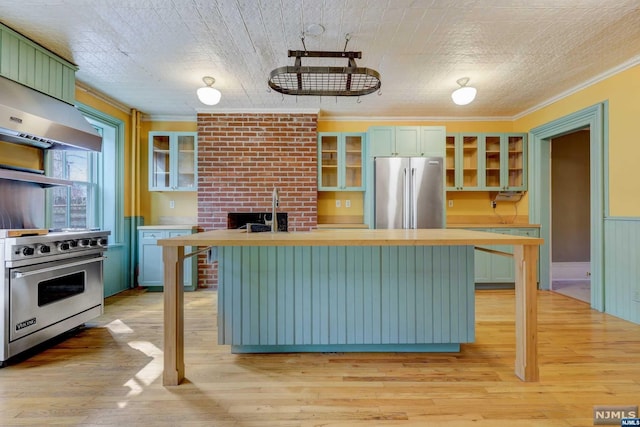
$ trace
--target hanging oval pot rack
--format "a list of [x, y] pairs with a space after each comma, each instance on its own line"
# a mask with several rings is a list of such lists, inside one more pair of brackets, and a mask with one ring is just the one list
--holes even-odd
[[[375, 70], [364, 67], [358, 67], [355, 60], [362, 58], [362, 52], [347, 52], [346, 48], [350, 38], [349, 33], [345, 37], [345, 51], [307, 51], [305, 46], [303, 33], [301, 40], [305, 50], [288, 50], [288, 57], [295, 57], [295, 65], [276, 68], [270, 73], [268, 84], [270, 88], [283, 94], [292, 95], [333, 96], [358, 96], [370, 94], [381, 88], [380, 74]], [[302, 58], [343, 58], [348, 60], [347, 67], [327, 66], [302, 66]]]

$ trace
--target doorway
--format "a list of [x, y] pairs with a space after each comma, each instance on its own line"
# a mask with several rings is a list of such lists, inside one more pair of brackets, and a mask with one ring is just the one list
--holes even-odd
[[552, 225], [551, 202], [551, 140], [584, 129], [589, 129], [589, 153], [590, 157], [589, 172], [590, 253], [591, 307], [600, 311], [605, 311], [604, 264], [604, 219], [607, 208], [605, 197], [606, 185], [605, 171], [607, 147], [608, 102], [604, 101], [533, 129], [529, 132], [529, 213], [531, 222], [540, 224], [540, 236], [544, 241], [540, 248], [539, 271], [539, 289], [549, 290], [551, 286], [551, 244], [552, 238], [551, 229]]
[[586, 128], [550, 140], [551, 160], [551, 290], [589, 304], [591, 300], [590, 265], [590, 155], [589, 151], [590, 141], [590, 129]]

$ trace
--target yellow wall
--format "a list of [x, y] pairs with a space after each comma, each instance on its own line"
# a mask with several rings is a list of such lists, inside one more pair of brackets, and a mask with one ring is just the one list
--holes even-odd
[[[77, 101], [123, 121], [125, 125], [124, 133], [125, 141], [124, 153], [125, 163], [124, 169], [125, 173], [124, 184], [125, 216], [143, 216], [145, 224], [158, 224], [162, 221], [168, 221], [172, 223], [179, 223], [188, 218], [191, 224], [197, 216], [197, 192], [148, 192], [148, 131], [197, 131], [197, 124], [195, 120], [191, 122], [175, 121], [143, 121], [139, 122], [140, 139], [137, 154], [139, 160], [140, 212], [136, 212], [132, 202], [133, 175], [131, 162], [132, 156], [132, 113], [123, 111], [99, 97], [80, 89], [76, 89], [75, 97]], [[175, 208], [170, 209], [170, 200], [174, 200]], [[1, 145], [0, 147], [0, 157], [3, 153]]]
[[640, 200], [638, 186], [640, 179], [640, 168], [637, 163], [640, 158], [640, 134], [637, 129], [640, 118], [640, 103], [636, 100], [640, 99], [640, 66], [636, 66], [561, 100], [549, 106], [515, 121], [514, 126], [523, 129], [529, 130], [590, 106], [608, 100], [609, 104], [608, 176], [609, 182], [609, 215], [636, 217], [640, 216]]
[[[608, 166], [609, 216], [640, 217], [640, 198], [637, 184], [640, 180], [640, 168], [637, 163], [640, 158], [640, 133], [637, 128], [640, 116], [640, 66], [638, 65], [615, 75], [512, 122], [506, 121], [489, 122], [475, 121], [417, 121], [381, 122], [371, 121], [363, 122], [334, 121], [320, 117], [318, 124], [318, 131], [341, 131], [364, 132], [371, 125], [445, 125], [448, 132], [528, 132], [532, 129], [604, 101], [608, 101], [609, 109], [608, 134]], [[454, 208], [448, 208], [448, 215], [466, 215], [472, 212], [485, 216], [494, 214], [488, 203], [490, 195], [486, 193], [469, 193], [449, 193], [448, 198], [454, 200]], [[528, 202], [525, 197], [518, 205], [518, 215], [528, 214]], [[513, 210], [505, 201], [504, 209]], [[497, 211], [502, 207], [499, 203]]]
[[[495, 223], [528, 222], [528, 201], [526, 195], [519, 203], [509, 202], [498, 202], [495, 210], [491, 208], [490, 202], [496, 195], [492, 192], [447, 192], [447, 222], [451, 224], [472, 222], [487, 223]], [[483, 133], [488, 132], [526, 132], [527, 129], [516, 128], [513, 121], [429, 121], [411, 120], [395, 121], [391, 120], [379, 121], [350, 121], [334, 120], [320, 117], [318, 123], [318, 132], [365, 132], [372, 126], [445, 126], [448, 133], [467, 132]], [[321, 218], [336, 214], [335, 200], [330, 197], [335, 194], [337, 198], [345, 199], [340, 193], [331, 193], [323, 198], [323, 202], [318, 205], [319, 223]], [[350, 215], [363, 214], [352, 208]], [[449, 201], [453, 201], [453, 206], [449, 206]], [[338, 210], [343, 212], [344, 208]]]
[[[640, 96], [640, 66], [636, 66], [526, 116], [513, 121], [340, 121], [320, 116], [318, 123], [318, 131], [365, 132], [370, 126], [425, 125], [445, 125], [448, 132], [527, 132], [534, 128], [605, 100], [609, 101], [609, 198], [610, 214], [614, 216], [640, 216], [640, 200], [636, 183], [640, 181], [640, 169], [637, 165], [640, 154], [640, 143], [636, 124], [640, 116], [640, 104], [636, 101]], [[152, 130], [197, 131], [197, 122], [142, 122], [140, 126], [140, 142], [139, 155], [141, 171], [141, 212], [132, 212], [130, 191], [131, 183], [131, 115], [124, 112], [81, 90], [76, 90], [76, 100], [125, 121], [125, 215], [144, 215], [146, 224], [155, 224], [163, 217], [197, 217], [197, 193], [159, 192], [148, 192], [148, 148], [147, 133]], [[447, 207], [448, 216], [462, 216], [475, 215], [486, 218], [497, 217], [489, 204], [493, 194], [485, 192], [448, 193], [448, 199], [453, 201], [453, 207]], [[497, 213], [506, 218], [515, 213], [516, 204], [503, 202], [498, 204]], [[527, 203], [526, 197], [517, 205], [518, 215], [527, 215]], [[329, 207], [332, 203], [323, 195], [321, 204], [325, 212], [336, 214]], [[34, 160], [32, 153], [24, 153], [28, 167], [34, 166], [39, 160]], [[10, 154], [0, 145], [0, 158], [5, 159]], [[175, 209], [169, 209], [169, 200], [175, 200]]]
[[[362, 224], [364, 220], [363, 216], [364, 210], [364, 201], [363, 192], [339, 192], [323, 191], [318, 193], [317, 210], [318, 208], [318, 223]], [[336, 206], [336, 200], [340, 200], [340, 207]]]
[[[195, 223], [197, 216], [197, 192], [168, 192], [148, 191], [148, 161], [149, 151], [148, 132], [153, 131], [197, 132], [197, 122], [142, 121], [140, 129], [141, 193], [141, 209], [145, 224], [152, 225], [167, 223]], [[174, 201], [174, 208], [170, 208], [170, 201]]]
[[463, 132], [524, 132], [514, 128], [514, 123], [510, 121], [431, 121], [409, 120], [397, 121], [391, 120], [379, 121], [373, 120], [369, 121], [365, 120], [353, 121], [332, 120], [331, 118], [323, 117], [319, 117], [318, 122], [318, 132], [366, 132], [369, 127], [374, 126], [445, 126], [448, 133]]

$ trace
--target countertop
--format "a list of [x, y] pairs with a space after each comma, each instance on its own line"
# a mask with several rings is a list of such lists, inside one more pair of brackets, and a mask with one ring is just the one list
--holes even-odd
[[137, 226], [138, 230], [152, 229], [157, 230], [169, 230], [196, 229], [198, 225], [188, 224], [169, 224], [167, 225], [151, 225]]
[[368, 225], [364, 224], [356, 224], [336, 223], [328, 223], [324, 224], [317, 224], [317, 228], [320, 229], [368, 229], [369, 227]]
[[447, 228], [453, 229], [466, 228], [503, 228], [540, 228], [540, 224], [516, 223], [507, 224], [499, 223], [481, 223], [483, 224], [475, 223], [464, 223], [460, 224], [447, 224]]
[[[452, 229], [471, 228], [540, 228], [540, 224], [516, 223], [505, 224], [503, 223], [458, 223], [453, 224], [447, 224], [446, 228]], [[318, 224], [317, 229], [369, 229], [368, 225], [364, 224]]]
[[366, 229], [343, 229], [339, 230], [316, 230], [305, 232], [271, 232], [251, 233], [241, 230], [216, 230], [158, 240], [158, 244], [162, 246], [315, 246], [416, 246], [481, 245], [503, 244], [520, 245], [539, 245], [543, 243], [543, 239], [530, 237], [509, 235], [461, 229], [380, 229], [376, 230]]

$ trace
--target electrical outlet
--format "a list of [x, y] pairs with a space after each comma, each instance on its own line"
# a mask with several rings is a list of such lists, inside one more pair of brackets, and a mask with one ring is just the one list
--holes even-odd
[[453, 207], [454, 205], [454, 204], [453, 200], [449, 200], [448, 203], [448, 207]]
[[169, 206], [171, 209], [175, 208], [175, 202], [174, 200], [170, 200], [169, 205]]
[[490, 206], [495, 209], [497, 204], [495, 201], [491, 201], [490, 204], [491, 202]]
[[336, 208], [340, 208], [341, 206], [341, 202], [340, 200], [336, 200]]
[[351, 203], [350, 200], [345, 200], [345, 206], [346, 208], [350, 208], [351, 207]]

